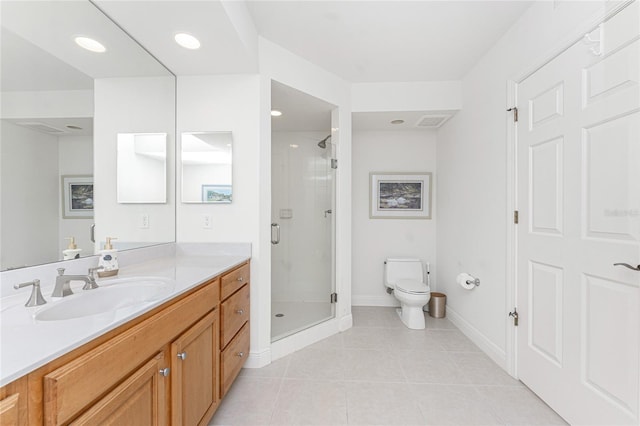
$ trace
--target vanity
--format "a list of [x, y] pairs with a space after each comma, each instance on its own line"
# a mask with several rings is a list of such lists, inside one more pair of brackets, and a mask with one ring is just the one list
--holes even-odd
[[[174, 247], [175, 253], [132, 264], [121, 269], [120, 278], [98, 280], [99, 289], [83, 291], [79, 282], [72, 296], [52, 301], [49, 288], [43, 288], [43, 295], [50, 302], [39, 307], [24, 308], [25, 292], [21, 292], [18, 305], [13, 300], [3, 304], [2, 386], [0, 390], [0, 424], [35, 425], [81, 424], [92, 425], [106, 423], [125, 424], [206, 425], [239, 373], [249, 353], [250, 261], [247, 255], [223, 255], [182, 252]], [[106, 301], [111, 290], [129, 288], [133, 291], [141, 285], [153, 285], [154, 281], [171, 288], [151, 300], [119, 307], [112, 311], [69, 318], [43, 315], [63, 303], [71, 304], [88, 294], [102, 292]], [[12, 356], [8, 346], [26, 355]], [[72, 308], [59, 312], [75, 312]]]

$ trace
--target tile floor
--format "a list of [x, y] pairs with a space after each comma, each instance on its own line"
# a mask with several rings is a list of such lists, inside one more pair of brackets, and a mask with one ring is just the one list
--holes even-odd
[[512, 378], [496, 365], [451, 323], [445, 319], [437, 320], [427, 316], [427, 330], [409, 330], [402, 325], [393, 308], [353, 307], [354, 327], [279, 360], [262, 369], [243, 369], [209, 425], [533, 425], [566, 425], [561, 418], [522, 384]]

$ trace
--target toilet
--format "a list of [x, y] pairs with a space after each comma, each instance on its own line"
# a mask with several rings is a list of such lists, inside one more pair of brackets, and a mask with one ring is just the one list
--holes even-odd
[[418, 259], [402, 258], [394, 258], [385, 260], [384, 269], [384, 283], [387, 288], [387, 293], [392, 293], [402, 306], [396, 310], [402, 322], [410, 329], [425, 329], [425, 320], [423, 310], [423, 306], [427, 304], [431, 295], [430, 287], [424, 281], [424, 274], [422, 261]]

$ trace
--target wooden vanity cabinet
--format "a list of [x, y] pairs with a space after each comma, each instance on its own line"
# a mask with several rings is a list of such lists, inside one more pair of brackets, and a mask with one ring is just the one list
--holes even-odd
[[249, 353], [249, 320], [250, 308], [249, 265], [248, 263], [221, 277], [221, 337], [220, 341], [221, 361], [221, 375], [220, 390], [221, 398], [225, 395], [242, 368]]
[[209, 281], [181, 296], [103, 335], [0, 389], [0, 425], [89, 425], [104, 424], [178, 426], [206, 425], [241, 369], [249, 353], [249, 261], [233, 270]]
[[27, 425], [27, 390], [28, 388], [26, 376], [13, 382], [4, 387], [0, 388], [0, 425]]
[[219, 331], [218, 310], [214, 310], [197, 323], [171, 344], [172, 426], [206, 424], [217, 408], [220, 399], [218, 386], [219, 380], [219, 360], [218, 341]]

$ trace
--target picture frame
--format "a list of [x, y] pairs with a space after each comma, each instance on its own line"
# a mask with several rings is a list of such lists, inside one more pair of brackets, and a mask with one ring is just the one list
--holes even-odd
[[210, 203], [227, 204], [232, 202], [232, 185], [220, 185], [206, 184], [202, 186], [202, 203]]
[[370, 219], [431, 219], [432, 172], [370, 172]]
[[89, 219], [94, 217], [94, 183], [93, 176], [89, 175], [61, 175], [61, 182], [62, 206], [62, 215], [64, 219]]

